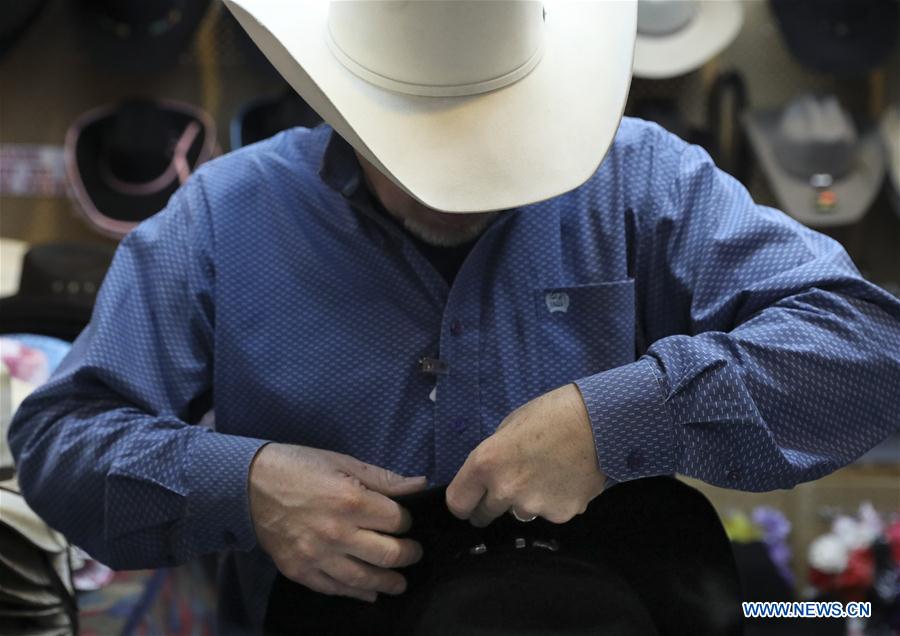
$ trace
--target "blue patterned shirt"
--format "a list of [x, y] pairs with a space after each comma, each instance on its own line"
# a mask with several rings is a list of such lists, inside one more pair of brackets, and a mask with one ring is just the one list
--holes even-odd
[[[224, 632], [259, 630], [275, 567], [257, 546], [248, 505], [248, 468], [256, 452], [267, 439], [338, 451], [407, 475], [425, 474], [434, 485], [448, 483], [469, 454], [517, 406], [555, 387], [575, 381], [589, 408], [600, 468], [616, 481], [677, 472], [728, 488], [762, 491], [816, 479], [852, 461], [897, 429], [900, 422], [900, 301], [863, 279], [839, 244], [794, 222], [779, 211], [754, 204], [742, 185], [716, 168], [706, 153], [645, 122], [625, 118], [606, 160], [587, 183], [564, 196], [500, 214], [471, 249], [450, 287], [402, 230], [376, 211], [350, 202], [360, 180], [353, 157], [328, 158], [330, 128], [295, 129], [210, 162], [173, 196], [167, 208], [124, 238], [99, 295], [92, 321], [49, 382], [25, 401], [11, 426], [10, 439], [25, 496], [39, 514], [100, 560], [118, 568], [165, 567], [207, 553], [222, 553], [220, 619]], [[446, 362], [444, 375], [423, 374], [417, 362], [427, 356]], [[197, 423], [214, 406], [214, 428]]]

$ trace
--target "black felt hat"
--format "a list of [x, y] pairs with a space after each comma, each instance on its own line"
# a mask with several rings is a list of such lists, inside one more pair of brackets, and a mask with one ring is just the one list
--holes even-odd
[[408, 580], [407, 592], [399, 596], [380, 595], [376, 603], [316, 593], [279, 575], [272, 591], [266, 621], [266, 633], [273, 634], [458, 636], [532, 634], [569, 636], [602, 634], [607, 636], [700, 635], [742, 634], [739, 582], [730, 544], [714, 509], [701, 493], [673, 478], [658, 477], [613, 486], [593, 501], [585, 513], [560, 526], [540, 519], [524, 524], [506, 514], [482, 530], [452, 516], [445, 506], [445, 487], [398, 499], [412, 514], [413, 525], [408, 535], [423, 544], [424, 556], [419, 563], [401, 570]]
[[78, 0], [72, 4], [85, 48], [90, 52], [94, 64], [116, 71], [149, 73], [161, 71], [174, 65], [190, 42], [209, 5], [209, 0]]
[[895, 0], [771, 0], [772, 9], [788, 47], [797, 60], [812, 70], [840, 75], [856, 75], [865, 73], [882, 64], [896, 46], [900, 19], [900, 4]]
[[46, 3], [46, 0], [0, 0], [0, 57], [4, 56], [21, 36], [32, 24], [40, 13]]
[[170, 197], [198, 166], [213, 156], [215, 147], [215, 126], [210, 116], [196, 106], [172, 101], [134, 99], [92, 110], [81, 116], [70, 128], [66, 136], [65, 147], [66, 170], [74, 197], [89, 224], [98, 231], [114, 238], [121, 238], [142, 221], [162, 209]]
[[15, 295], [0, 299], [0, 333], [26, 333], [49, 336], [72, 342], [89, 322], [97, 292], [112, 261], [114, 249], [103, 245], [72, 243], [68, 244], [50, 244], [35, 246], [28, 250], [23, 260], [18, 291]]
[[236, 149], [268, 138], [284, 130], [298, 126], [312, 128], [322, 122], [321, 118], [293, 89], [289, 87], [275, 98], [254, 99], [243, 106], [231, 122], [230, 135], [231, 148]]

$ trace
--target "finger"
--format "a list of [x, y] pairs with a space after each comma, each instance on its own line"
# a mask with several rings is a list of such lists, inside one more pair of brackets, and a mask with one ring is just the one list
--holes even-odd
[[363, 462], [347, 456], [344, 462], [343, 469], [356, 478], [369, 489], [391, 497], [406, 495], [422, 490], [428, 485], [426, 476], [405, 477], [387, 469]]
[[400, 539], [367, 530], [360, 529], [346, 547], [348, 554], [377, 567], [384, 568], [396, 568], [409, 566], [419, 561], [422, 556], [422, 547], [418, 542], [408, 539]]
[[372, 603], [377, 600], [377, 592], [370, 590], [365, 590], [354, 588], [344, 584], [325, 573], [319, 570], [309, 573], [306, 579], [300, 583], [319, 593], [349, 597]]
[[463, 466], [448, 486], [446, 492], [446, 501], [449, 511], [459, 519], [468, 519], [486, 492], [486, 488], [478, 478], [473, 467], [472, 456], [471, 453]]
[[406, 581], [403, 575], [393, 570], [376, 567], [348, 556], [335, 558], [322, 564], [322, 571], [344, 585], [356, 589], [387, 593], [393, 595], [401, 594], [406, 588]]
[[356, 509], [351, 511], [352, 520], [359, 528], [394, 534], [401, 534], [406, 532], [411, 528], [412, 520], [410, 513], [396, 502], [377, 492], [371, 491], [363, 491], [360, 496], [360, 502]]
[[[473, 526], [481, 528], [486, 527], [490, 523], [491, 519], [487, 518], [482, 518], [480, 511], [481, 503], [480, 501], [479, 504], [473, 509], [468, 518], [470, 522]], [[487, 495], [487, 492], [484, 493], [486, 494], [482, 498], [482, 502]]]
[[[488, 491], [483, 497], [472, 513], [470, 520], [472, 524], [478, 527], [484, 527], [509, 510], [513, 502], [509, 499], [500, 498]], [[519, 514], [524, 517], [525, 516], [520, 510]]]

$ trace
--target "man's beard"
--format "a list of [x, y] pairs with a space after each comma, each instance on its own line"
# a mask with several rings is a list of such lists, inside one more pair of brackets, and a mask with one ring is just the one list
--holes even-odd
[[420, 223], [414, 219], [406, 218], [402, 220], [404, 228], [418, 239], [430, 245], [445, 247], [454, 247], [474, 241], [496, 217], [497, 213], [491, 213], [481, 216], [477, 219], [473, 219], [472, 223], [460, 228], [437, 228]]

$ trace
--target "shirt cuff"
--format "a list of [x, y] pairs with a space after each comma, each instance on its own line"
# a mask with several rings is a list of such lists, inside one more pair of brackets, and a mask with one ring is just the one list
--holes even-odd
[[230, 549], [249, 551], [256, 545], [256, 537], [249, 506], [249, 472], [251, 463], [261, 447], [269, 442], [263, 440], [225, 434], [209, 430], [203, 430], [191, 440], [187, 471], [190, 488], [187, 517], [192, 531], [195, 547], [200, 554]]
[[661, 387], [651, 360], [643, 358], [636, 362], [575, 381], [582, 395], [592, 426], [600, 470], [617, 483], [652, 476], [674, 474], [676, 466], [674, 424], [666, 409], [664, 392]]

